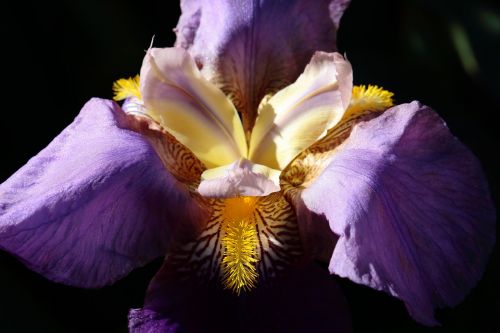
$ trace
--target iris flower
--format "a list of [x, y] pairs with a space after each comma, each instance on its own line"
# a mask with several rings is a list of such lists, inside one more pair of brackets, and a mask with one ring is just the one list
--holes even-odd
[[148, 49], [138, 78], [118, 80], [114, 86], [116, 100], [124, 100], [123, 104], [96, 98], [89, 101], [72, 123], [43, 150], [0, 186], [0, 247], [22, 260], [29, 268], [54, 281], [78, 287], [97, 288], [114, 283], [135, 268], [166, 254], [164, 264], [149, 286], [143, 308], [130, 310], [129, 329], [134, 332], [263, 331], [349, 331], [350, 320], [334, 282], [318, 261], [328, 262], [328, 272], [401, 298], [413, 319], [426, 325], [435, 325], [434, 308], [457, 305], [481, 276], [494, 242], [495, 212], [481, 167], [474, 155], [450, 133], [442, 119], [428, 107], [417, 102], [393, 106], [392, 93], [376, 86], [353, 86], [352, 65], [336, 51], [335, 38], [341, 16], [349, 0], [234, 1], [183, 0], [175, 47]]

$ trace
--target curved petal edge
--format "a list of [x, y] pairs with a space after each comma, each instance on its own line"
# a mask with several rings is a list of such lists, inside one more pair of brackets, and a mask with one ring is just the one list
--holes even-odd
[[314, 212], [326, 216], [333, 231], [340, 236], [330, 262], [330, 272], [393, 295], [403, 300], [412, 317], [423, 324], [435, 326], [434, 308], [457, 305], [481, 277], [495, 241], [495, 211], [484, 174], [476, 157], [450, 133], [442, 119], [428, 107], [415, 102], [393, 107], [378, 117], [357, 125], [349, 137], [337, 150], [328, 166], [312, 185], [301, 193], [307, 207]]
[[109, 284], [124, 276], [131, 270], [165, 254], [174, 234], [194, 228], [194, 222], [200, 219], [199, 208], [189, 195], [166, 170], [157, 154], [147, 140], [139, 134], [122, 127], [126, 122], [124, 114], [116, 103], [93, 98], [84, 107], [73, 123], [69, 126], [44, 149], [0, 186], [0, 249], [7, 251], [19, 258], [31, 269], [54, 281], [76, 286], [94, 288]]
[[282, 332], [298, 333], [307, 332], [325, 333], [330, 332], [348, 333], [352, 332], [350, 311], [335, 278], [329, 275], [327, 270], [307, 261], [299, 265], [289, 267], [283, 274], [254, 290], [237, 296], [213, 284], [200, 283], [196, 278], [192, 279], [176, 274], [166, 262], [149, 285], [143, 309], [131, 309], [129, 316], [129, 328], [131, 332], [158, 332], [240, 332], [244, 333], [251, 332], [267, 333]]
[[203, 0], [182, 0], [181, 4], [182, 14], [175, 30], [177, 35], [176, 46], [187, 49], [195, 59], [205, 77], [215, 83], [231, 98], [237, 109], [241, 112], [244, 129], [248, 132], [252, 129], [258, 107], [264, 96], [274, 93], [295, 81], [311, 58], [315, 51], [331, 52], [336, 50], [336, 34], [341, 16], [349, 4], [350, 0], [320, 0], [312, 2], [304, 0], [270, 1], [266, 0], [262, 1], [240, 0], [236, 1], [220, 0], [209, 1]]

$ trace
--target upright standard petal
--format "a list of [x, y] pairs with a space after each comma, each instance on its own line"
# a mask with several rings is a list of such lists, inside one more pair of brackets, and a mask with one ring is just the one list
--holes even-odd
[[349, 103], [352, 89], [352, 69], [350, 63], [337, 53], [331, 53], [317, 52], [296, 82], [282, 90], [261, 105], [258, 117], [251, 135], [249, 151], [249, 159], [254, 162], [268, 166], [275, 169], [283, 170], [294, 157], [325, 135], [330, 128], [337, 124], [342, 117]]
[[31, 269], [38, 272], [55, 281], [82, 287], [98, 287], [109, 284], [152, 259], [165, 254], [174, 232], [189, 231], [195, 221], [200, 220], [199, 208], [166, 170], [157, 154], [144, 137], [123, 127], [125, 115], [114, 102], [94, 99], [87, 103], [75, 121], [34, 158], [0, 186], [0, 248], [17, 256]]
[[385, 291], [403, 300], [412, 316], [419, 322], [429, 325], [436, 324], [433, 314], [433, 308], [456, 305], [477, 282], [482, 274], [495, 239], [495, 212], [480, 164], [470, 151], [451, 135], [442, 119], [429, 108], [414, 102], [391, 108], [379, 117], [355, 126], [348, 140], [338, 147], [329, 165], [311, 186], [303, 191], [302, 198], [309, 209], [328, 218], [331, 229], [340, 236], [333, 253], [330, 264], [331, 272], [376, 289]]
[[341, 16], [350, 0], [321, 0], [312, 2], [304, 0], [266, 0], [262, 1], [242, 0], [233, 1], [225, 0], [183, 0], [181, 4], [182, 14], [176, 29], [177, 35], [176, 45], [188, 49], [199, 65], [203, 67], [203, 74], [222, 89], [230, 97], [242, 115], [244, 128], [247, 133], [252, 129], [255, 120], [258, 105], [264, 96], [274, 93], [295, 81], [315, 51], [336, 51], [336, 33]]
[[144, 104], [149, 115], [159, 123], [181, 143], [192, 151], [208, 168], [217, 167], [231, 163], [247, 155], [247, 146], [240, 119], [233, 105], [219, 89], [202, 77], [189, 53], [180, 48], [153, 49], [148, 51], [144, 60], [140, 75], [141, 79], [140, 86]]

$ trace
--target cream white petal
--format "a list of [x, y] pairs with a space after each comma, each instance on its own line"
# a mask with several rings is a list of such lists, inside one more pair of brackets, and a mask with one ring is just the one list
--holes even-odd
[[186, 50], [179, 48], [153, 48], [148, 50], [141, 69], [141, 81], [140, 86], [145, 106], [149, 115], [160, 124], [180, 142], [188, 148], [209, 168], [226, 165], [247, 155], [247, 146], [242, 126], [235, 107], [220, 90], [202, 76], [194, 61]]
[[250, 141], [249, 158], [253, 162], [265, 165], [272, 168], [282, 170], [293, 158], [320, 138], [341, 119], [350, 100], [352, 88], [352, 69], [350, 63], [337, 53], [316, 52], [300, 77], [292, 84], [279, 92], [262, 105], [253, 130]]

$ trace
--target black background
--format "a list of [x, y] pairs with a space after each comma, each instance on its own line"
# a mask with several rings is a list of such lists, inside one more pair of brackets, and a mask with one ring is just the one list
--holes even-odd
[[[93, 96], [111, 98], [111, 83], [118, 78], [135, 75], [139, 70], [144, 52], [155, 34], [155, 47], [172, 46], [174, 39], [172, 29], [177, 23], [179, 7], [176, 1], [108, 1], [78, 0], [61, 2], [12, 2], [1, 7], [2, 25], [2, 106], [0, 110], [0, 139], [1, 147], [0, 178], [2, 182], [51, 141], [75, 117], [87, 99]], [[499, 153], [497, 135], [499, 125], [494, 119], [500, 111], [500, 52], [500, 12], [493, 1], [377, 0], [355, 0], [344, 16], [338, 38], [339, 51], [345, 52], [353, 65], [355, 84], [369, 83], [381, 85], [394, 92], [397, 103], [417, 99], [433, 107], [447, 122], [453, 133], [472, 149], [482, 162], [498, 207], [499, 185], [497, 157]], [[126, 278], [112, 286], [98, 290], [83, 290], [55, 284], [28, 270], [14, 258], [2, 252], [0, 256], [0, 332], [86, 332], [91, 331], [126, 332], [127, 309], [141, 306], [146, 286], [161, 263], [161, 259], [133, 272]], [[495, 250], [483, 279], [462, 304], [453, 309], [439, 310], [437, 315], [443, 326], [430, 329], [417, 324], [408, 316], [402, 302], [381, 293], [338, 278], [351, 309], [355, 332], [381, 331], [390, 332], [499, 332], [498, 291], [499, 275], [498, 254]]]

